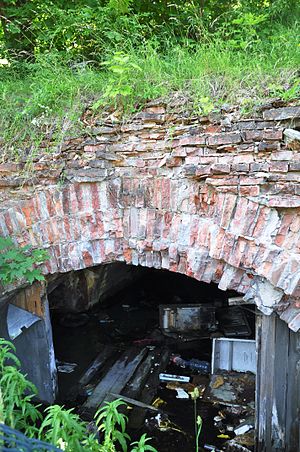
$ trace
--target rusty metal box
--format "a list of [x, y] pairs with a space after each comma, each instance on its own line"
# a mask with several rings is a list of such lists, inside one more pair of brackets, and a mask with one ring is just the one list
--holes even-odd
[[217, 327], [216, 317], [215, 316], [216, 309], [213, 305], [197, 304], [178, 304], [174, 305], [159, 305], [160, 315], [160, 326], [163, 331], [167, 333], [195, 334], [203, 332], [208, 332], [215, 331]]

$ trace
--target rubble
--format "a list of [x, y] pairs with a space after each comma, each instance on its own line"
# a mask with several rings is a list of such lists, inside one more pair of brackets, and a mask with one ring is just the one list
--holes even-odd
[[[213, 345], [215, 341], [226, 340], [248, 344], [248, 339], [217, 338], [213, 336], [222, 335], [223, 326], [228, 324], [228, 318], [235, 318], [229, 315], [224, 322], [218, 314], [227, 305], [227, 298], [215, 300], [209, 307], [214, 309], [197, 309], [197, 316], [202, 315], [209, 323], [213, 318], [213, 327], [210, 332], [204, 327], [199, 330], [190, 330], [191, 322], [187, 324], [188, 332], [184, 328], [184, 323], [179, 323], [181, 331], [171, 336], [161, 327], [166, 305], [161, 309], [160, 298], [140, 291], [136, 301], [122, 302], [123, 298], [117, 304], [89, 314], [89, 322], [93, 323], [95, 331], [102, 331], [101, 342], [97, 342], [97, 352], [89, 364], [72, 379], [76, 381], [66, 398], [68, 403], [72, 402], [77, 408], [84, 419], [91, 420], [95, 410], [105, 402], [118, 398], [122, 399], [127, 403], [126, 414], [129, 418], [129, 427], [134, 433], [140, 429], [147, 429], [150, 435], [159, 438], [160, 444], [166, 442], [166, 446], [160, 446], [161, 452], [167, 452], [172, 442], [180, 441], [183, 450], [192, 450], [194, 430], [194, 413], [202, 417], [207, 431], [204, 438], [208, 445], [213, 444], [216, 450], [221, 450], [228, 440], [240, 438], [247, 429], [239, 422], [244, 419], [248, 426], [253, 412], [255, 378], [254, 374], [230, 370], [215, 369], [211, 374], [211, 365], [214, 361]], [[179, 308], [173, 303], [172, 308], [180, 317], [184, 300], [180, 299]], [[244, 314], [249, 318], [255, 314], [251, 309]], [[152, 318], [151, 322], [146, 320], [145, 311]], [[203, 319], [199, 318], [195, 320], [199, 327]], [[200, 445], [204, 446], [200, 434]], [[90, 328], [90, 324], [80, 328]], [[123, 299], [129, 300], [131, 296], [127, 296]], [[222, 360], [230, 359], [226, 355]], [[228, 308], [235, 310], [236, 306]], [[189, 310], [191, 304], [187, 303]]]

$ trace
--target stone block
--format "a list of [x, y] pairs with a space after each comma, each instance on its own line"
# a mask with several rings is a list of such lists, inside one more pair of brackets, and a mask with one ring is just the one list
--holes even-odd
[[285, 142], [288, 148], [295, 150], [300, 150], [300, 133], [298, 130], [290, 129], [285, 129], [284, 134], [285, 138]]
[[236, 125], [237, 129], [242, 130], [255, 129], [256, 127], [256, 121], [251, 119], [252, 120], [239, 121]]
[[295, 161], [297, 162], [290, 162], [289, 165], [289, 171], [299, 171], [300, 173], [300, 161]]
[[185, 137], [179, 139], [178, 141], [174, 142], [174, 146], [176, 143], [176, 146], [188, 146], [205, 145], [206, 143], [206, 135], [193, 135]]
[[296, 118], [300, 117], [300, 106], [296, 106], [294, 107], [289, 107], [277, 108], [266, 110], [263, 112], [263, 116], [264, 120], [268, 120], [279, 121], [292, 118]]
[[203, 176], [207, 175], [208, 176], [211, 172], [211, 166], [209, 165], [199, 165], [196, 167], [196, 171], [195, 175], [198, 176]]
[[251, 166], [247, 163], [235, 163], [231, 165], [231, 170], [234, 172], [248, 172], [250, 167]]
[[271, 156], [271, 160], [286, 161], [288, 161], [292, 159], [294, 154], [293, 151], [287, 150], [283, 150], [285, 151], [272, 152]]
[[267, 129], [263, 131], [263, 139], [272, 141], [275, 140], [282, 140], [283, 134], [283, 130], [281, 129], [276, 128], [272, 129]]
[[209, 146], [217, 146], [233, 144], [237, 144], [241, 142], [241, 134], [237, 132], [231, 132], [227, 133], [223, 133], [212, 135], [208, 137], [207, 142]]
[[252, 185], [248, 186], [241, 186], [239, 190], [241, 196], [245, 196], [254, 197], [259, 196], [260, 192], [260, 187], [256, 185]]
[[288, 163], [285, 161], [271, 161], [269, 164], [269, 171], [274, 172], [278, 172], [283, 173], [288, 172]]
[[268, 172], [269, 170], [269, 164], [266, 162], [255, 162], [250, 164], [250, 171], [253, 172]]
[[216, 163], [211, 166], [211, 173], [214, 174], [226, 174], [230, 173], [230, 169], [231, 169], [229, 164]]
[[263, 131], [261, 130], [248, 130], [243, 133], [243, 137], [245, 141], [251, 141], [249, 142], [255, 141], [259, 141], [263, 139]]
[[180, 157], [168, 157], [166, 161], [166, 166], [170, 168], [175, 167], [180, 167], [182, 165], [183, 159]]
[[271, 151], [275, 150], [275, 151], [280, 149], [280, 144], [275, 142], [260, 142], [258, 145], [258, 151], [264, 152], [267, 151]]

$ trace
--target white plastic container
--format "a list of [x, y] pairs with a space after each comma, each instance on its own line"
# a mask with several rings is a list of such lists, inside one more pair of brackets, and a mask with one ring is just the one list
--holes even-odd
[[251, 372], [256, 374], [256, 340], [225, 338], [213, 338], [212, 361], [211, 365], [212, 373], [216, 373], [221, 370], [240, 372]]

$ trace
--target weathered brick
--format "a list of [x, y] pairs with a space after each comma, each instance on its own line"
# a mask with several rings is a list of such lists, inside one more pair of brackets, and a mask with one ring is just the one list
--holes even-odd
[[259, 196], [260, 192], [260, 187], [256, 185], [251, 185], [249, 186], [241, 186], [239, 189], [239, 191], [240, 195], [245, 196], [255, 197]]
[[296, 161], [298, 162], [290, 162], [289, 165], [289, 171], [300, 171], [300, 161]]
[[277, 121], [298, 117], [300, 116], [300, 106], [295, 106], [297, 107], [289, 107], [277, 108], [266, 110], [263, 113], [263, 118], [266, 120], [272, 120]]
[[253, 172], [267, 172], [269, 169], [269, 164], [266, 162], [255, 162], [250, 164], [250, 171]]
[[258, 150], [262, 152], [267, 151], [271, 151], [275, 150], [275, 151], [280, 149], [280, 144], [275, 142], [268, 143], [266, 142], [260, 142], [258, 145]]
[[286, 151], [272, 152], [271, 156], [271, 160], [276, 160], [283, 161], [287, 160], [287, 161], [292, 159], [294, 154], [293, 151], [292, 151], [284, 150]]
[[231, 170], [234, 172], [248, 172], [249, 170], [250, 165], [247, 163], [235, 163], [231, 165]]
[[211, 170], [212, 174], [226, 174], [230, 173], [230, 166], [229, 164], [215, 163], [211, 166]]
[[256, 127], [256, 121], [254, 120], [245, 120], [243, 121], [239, 121], [236, 125], [237, 129], [242, 130], [255, 129]]
[[196, 171], [195, 175], [198, 176], [202, 176], [209, 175], [211, 172], [211, 166], [209, 165], [199, 165], [196, 167]]
[[244, 140], [247, 141], [259, 141], [263, 139], [263, 136], [264, 134], [262, 130], [246, 130], [243, 134]]
[[269, 170], [273, 172], [281, 172], [283, 173], [288, 172], [288, 163], [285, 161], [271, 161], [269, 164]]
[[175, 167], [181, 166], [183, 161], [183, 159], [179, 157], [168, 157], [166, 161], [166, 166], [170, 168]]
[[283, 131], [284, 130], [276, 128], [278, 129], [268, 129], [263, 131], [263, 139], [272, 141], [275, 140], [282, 140], [283, 135]]
[[223, 133], [209, 136], [207, 140], [209, 146], [218, 146], [222, 145], [240, 143], [241, 141], [241, 134], [236, 132], [231, 132], [229, 133]]
[[174, 145], [179, 146], [188, 146], [205, 145], [206, 143], [206, 135], [191, 135], [193, 136], [189, 136], [182, 138], [181, 137], [178, 141], [174, 142]]

